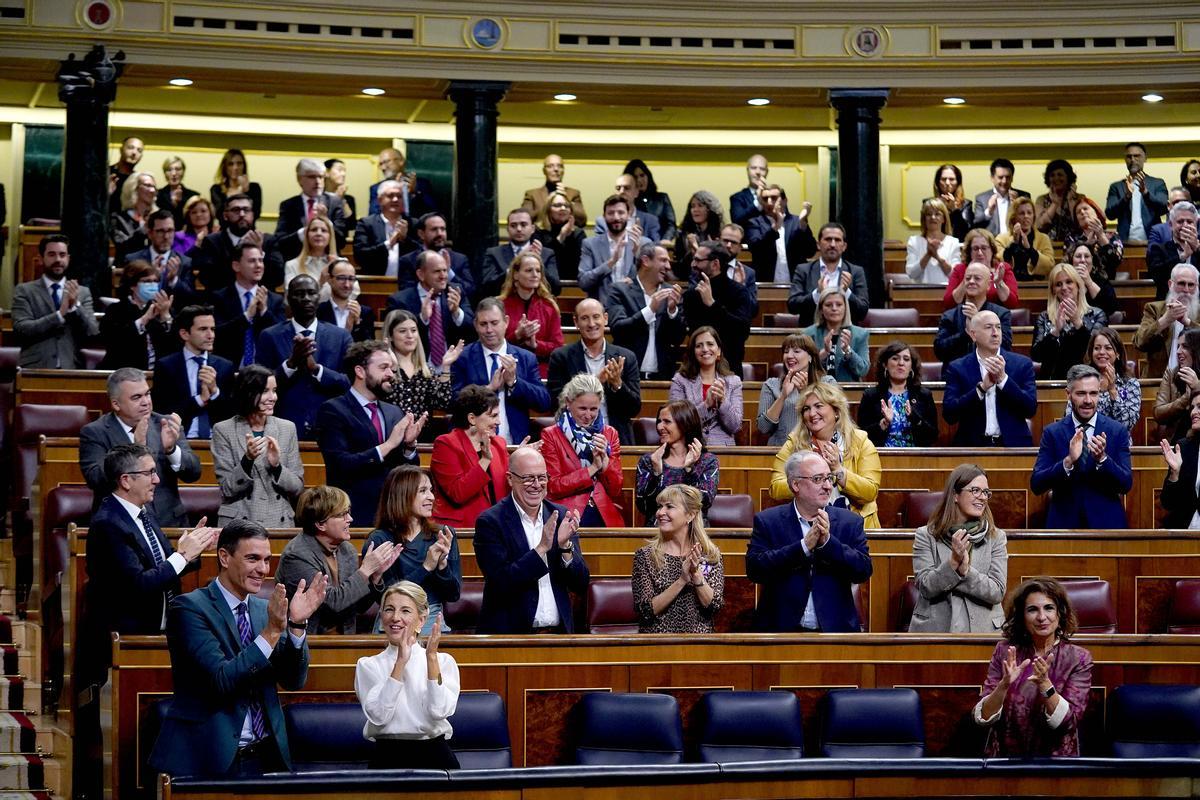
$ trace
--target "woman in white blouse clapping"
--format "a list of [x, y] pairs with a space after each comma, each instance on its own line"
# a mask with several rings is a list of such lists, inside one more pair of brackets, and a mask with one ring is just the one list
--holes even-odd
[[364, 737], [377, 743], [369, 766], [374, 769], [458, 769], [460, 764], [447, 742], [454, 732], [447, 719], [455, 712], [460, 688], [459, 670], [453, 657], [437, 650], [440, 637], [440, 620], [435, 624], [424, 648], [417, 640], [429, 611], [426, 593], [419, 585], [409, 581], [400, 581], [385, 590], [380, 602], [383, 631], [390, 644], [381, 654], [360, 658], [356, 665], [355, 691], [367, 719]]

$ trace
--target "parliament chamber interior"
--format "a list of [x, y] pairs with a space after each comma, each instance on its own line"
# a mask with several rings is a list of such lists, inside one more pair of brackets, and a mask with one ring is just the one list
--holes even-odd
[[[214, 0], [0, 0], [0, 481], [7, 501], [0, 534], [0, 796], [42, 798], [281, 796], [618, 797], [673, 789], [690, 797], [1193, 796], [1200, 791], [1200, 15], [1195, 3], [881, 4], [852, 7], [795, 2], [744, 5], [609, 3], [228, 4]], [[362, 684], [373, 660], [386, 661], [383, 691], [451, 702], [387, 712]], [[388, 768], [415, 741], [452, 760]], [[227, 623], [197, 639], [205, 602]], [[302, 587], [283, 574], [288, 563], [311, 569]]]

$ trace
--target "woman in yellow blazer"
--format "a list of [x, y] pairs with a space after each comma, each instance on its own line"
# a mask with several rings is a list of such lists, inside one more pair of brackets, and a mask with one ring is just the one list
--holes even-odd
[[1002, 251], [1004, 261], [1012, 265], [1014, 274], [1018, 280], [1045, 278], [1056, 263], [1052, 243], [1049, 237], [1035, 226], [1035, 204], [1029, 197], [1021, 197], [1012, 202], [1008, 217], [1008, 231], [996, 237], [996, 244]]
[[836, 384], [817, 382], [802, 389], [797, 404], [799, 422], [776, 455], [772, 473], [771, 496], [777, 500], [788, 500], [793, 497], [783, 470], [789, 455], [802, 450], [813, 450], [824, 457], [835, 479], [834, 490], [830, 503], [847, 507], [864, 518], [864, 528], [880, 529], [876, 503], [881, 477], [881, 463], [876, 449], [866, 432], [856, 426], [851, 416], [846, 397]]

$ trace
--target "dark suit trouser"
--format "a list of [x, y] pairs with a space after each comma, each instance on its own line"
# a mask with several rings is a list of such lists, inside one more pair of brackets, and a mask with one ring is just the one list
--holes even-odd
[[460, 763], [443, 735], [432, 739], [407, 739], [383, 738], [377, 739], [376, 746], [369, 763], [370, 769], [460, 769]]

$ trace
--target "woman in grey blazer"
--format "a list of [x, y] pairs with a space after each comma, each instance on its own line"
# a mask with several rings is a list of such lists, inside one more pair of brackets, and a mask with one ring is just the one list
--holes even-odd
[[273, 416], [277, 397], [276, 379], [272, 371], [258, 365], [246, 365], [235, 376], [233, 391], [234, 416], [213, 426], [211, 445], [216, 476], [223, 495], [217, 523], [222, 527], [235, 519], [249, 519], [269, 528], [294, 527], [294, 502], [303, 489], [303, 472], [295, 426], [292, 422]]
[[973, 464], [962, 464], [952, 472], [947, 482], [942, 500], [934, 510], [927, 525], [917, 529], [914, 542], [913, 565], [919, 595], [909, 628], [909, 632], [998, 632], [1006, 619], [1001, 604], [1006, 591], [1007, 571], [1006, 534], [996, 526], [988, 504], [991, 495], [985, 470]]

